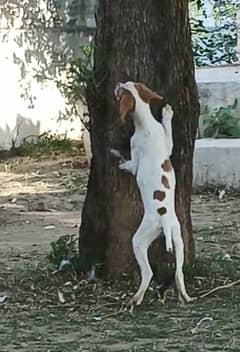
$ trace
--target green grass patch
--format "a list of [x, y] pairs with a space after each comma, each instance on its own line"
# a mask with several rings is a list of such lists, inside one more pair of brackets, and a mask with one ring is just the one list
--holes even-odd
[[63, 154], [67, 155], [71, 155], [71, 156], [80, 154], [81, 148], [80, 142], [77, 143], [71, 140], [64, 135], [48, 134], [43, 135], [36, 138], [25, 140], [23, 144], [16, 149], [16, 155], [21, 157], [26, 156], [35, 158], [54, 156]]

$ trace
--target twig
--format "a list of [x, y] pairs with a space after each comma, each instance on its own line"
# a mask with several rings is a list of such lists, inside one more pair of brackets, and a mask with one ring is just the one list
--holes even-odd
[[127, 309], [126, 308], [122, 308], [121, 306], [120, 310], [119, 310], [116, 312], [111, 313], [103, 315], [102, 318], [103, 319], [108, 318], [114, 316], [115, 316], [124, 312], [126, 312]]
[[240, 284], [240, 279], [237, 280], [228, 284], [216, 287], [213, 289], [212, 289], [209, 291], [201, 295], [199, 298], [205, 298], [205, 297], [210, 295], [215, 292], [221, 289], [230, 288], [238, 284]]
[[102, 304], [95, 305], [97, 306], [94, 308], [98, 308], [98, 309], [109, 306], [118, 305], [119, 305], [119, 300], [118, 302], [114, 301], [116, 302], [110, 302]]
[[196, 333], [198, 328], [203, 322], [210, 321], [210, 322], [214, 320], [210, 317], [205, 317], [203, 318], [198, 322], [197, 322], [196, 326], [192, 329], [189, 331], [193, 334], [194, 334]]

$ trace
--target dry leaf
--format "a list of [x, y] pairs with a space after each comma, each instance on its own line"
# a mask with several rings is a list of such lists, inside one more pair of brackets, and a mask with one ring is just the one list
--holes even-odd
[[60, 303], [64, 304], [66, 302], [62, 292], [61, 293], [58, 289], [57, 294], [58, 292], [58, 299]]
[[5, 296], [0, 296], [0, 304], [3, 304], [6, 300], [8, 296], [4, 295]]

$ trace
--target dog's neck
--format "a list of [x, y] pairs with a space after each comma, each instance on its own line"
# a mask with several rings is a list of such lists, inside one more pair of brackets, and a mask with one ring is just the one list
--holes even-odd
[[144, 130], [152, 128], [156, 122], [156, 121], [153, 116], [150, 109], [149, 104], [142, 103], [136, 110], [133, 115], [133, 116], [135, 127], [138, 130]]

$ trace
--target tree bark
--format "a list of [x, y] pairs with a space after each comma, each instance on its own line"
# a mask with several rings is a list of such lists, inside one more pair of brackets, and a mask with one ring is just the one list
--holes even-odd
[[[119, 171], [109, 152], [110, 148], [117, 148], [124, 156], [129, 157], [129, 143], [133, 130], [133, 125], [130, 121], [125, 127], [120, 126], [113, 92], [117, 82], [129, 80], [142, 82], [161, 95], [165, 96], [174, 109], [173, 129], [174, 141], [173, 165], [175, 169], [177, 182], [176, 191], [176, 209], [181, 225], [185, 248], [185, 259], [190, 263], [194, 256], [191, 216], [192, 164], [194, 145], [199, 113], [198, 96], [194, 75], [188, 14], [188, 1], [184, 0], [100, 0], [97, 13], [97, 28], [95, 42], [95, 57], [94, 78], [88, 89], [87, 98], [91, 119], [91, 139], [93, 156], [90, 173], [87, 195], [83, 210], [80, 231], [80, 258], [91, 263], [103, 263], [106, 274], [116, 278], [123, 273], [132, 273], [135, 261], [133, 257], [131, 239], [141, 220], [143, 213], [142, 203], [134, 177]], [[164, 261], [163, 251], [159, 247], [160, 241], [156, 241], [150, 255], [153, 262]]]

